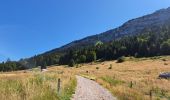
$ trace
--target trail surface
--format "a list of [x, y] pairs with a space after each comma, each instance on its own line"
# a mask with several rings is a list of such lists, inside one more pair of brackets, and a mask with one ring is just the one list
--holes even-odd
[[75, 95], [74, 95], [72, 100], [116, 100], [116, 98], [112, 96], [112, 94], [107, 90], [101, 86], [97, 83], [91, 80], [84, 78], [80, 76], [76, 76], [77, 78], [77, 86], [76, 90]]

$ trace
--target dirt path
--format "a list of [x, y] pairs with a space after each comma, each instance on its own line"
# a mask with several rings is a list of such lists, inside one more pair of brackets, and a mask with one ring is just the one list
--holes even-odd
[[80, 76], [76, 76], [77, 78], [77, 82], [78, 82], [75, 94], [72, 100], [116, 100], [116, 98], [111, 95], [111, 93], [97, 83], [91, 80], [84, 78]]

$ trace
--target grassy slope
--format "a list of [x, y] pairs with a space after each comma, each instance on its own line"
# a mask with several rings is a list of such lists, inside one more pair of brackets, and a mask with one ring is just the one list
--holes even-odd
[[[170, 80], [158, 79], [158, 77], [159, 73], [163, 72], [170, 71], [170, 57], [156, 57], [152, 58], [132, 59], [128, 58], [128, 61], [126, 61], [122, 63], [116, 63], [116, 61], [109, 61], [91, 65], [85, 65], [85, 66], [78, 69], [80, 71], [87, 71], [83, 73], [90, 76], [95, 77], [96, 77], [96, 81], [102, 85], [107, 88], [116, 96], [121, 100], [149, 100], [151, 96], [153, 100], [157, 99], [166, 100], [170, 100]], [[111, 63], [112, 69], [109, 68]]]
[[[36, 72], [25, 72], [27, 73], [19, 72], [15, 72], [0, 74], [0, 96], [6, 100], [20, 100], [24, 98], [35, 100], [33, 99], [40, 99], [45, 98], [45, 100], [50, 99], [56, 99], [68, 100], [75, 91], [76, 83], [75, 75], [82, 75], [88, 77], [86, 78], [91, 78], [100, 84], [107, 88], [112, 92], [114, 96], [121, 100], [149, 100], [152, 94], [152, 99], [157, 100], [157, 99], [166, 100], [170, 99], [170, 80], [158, 79], [159, 72], [170, 71], [170, 56], [166, 57], [148, 58], [132, 59], [128, 58], [128, 60], [122, 63], [116, 63], [116, 61], [109, 61], [97, 63], [78, 65], [82, 67], [74, 68], [68, 68], [61, 66], [55, 67], [55, 66], [48, 69], [49, 71], [45, 73], [45, 82], [44, 79], [44, 75], [40, 73]], [[62, 80], [61, 84], [62, 89], [60, 94], [56, 93], [57, 81], [58, 77]], [[111, 64], [113, 67], [109, 68]]]

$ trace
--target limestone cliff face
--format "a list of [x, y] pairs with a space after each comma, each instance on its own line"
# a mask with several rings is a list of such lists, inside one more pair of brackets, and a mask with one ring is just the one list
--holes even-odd
[[157, 11], [152, 14], [146, 15], [145, 16], [130, 20], [119, 27], [102, 33], [96, 35], [90, 36], [80, 40], [74, 41], [68, 44], [61, 47], [48, 52], [46, 53], [61, 51], [68, 49], [77, 47], [81, 47], [90, 45], [94, 45], [94, 43], [95, 43], [100, 40], [100, 41], [105, 42], [109, 42], [115, 39], [120, 38], [126, 35], [133, 35], [141, 33], [145, 28], [152, 27], [158, 27], [163, 25], [170, 24], [170, 8], [166, 8], [168, 9], [162, 9]]

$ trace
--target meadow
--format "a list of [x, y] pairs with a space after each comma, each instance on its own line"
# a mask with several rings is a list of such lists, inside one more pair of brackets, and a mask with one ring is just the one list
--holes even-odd
[[[75, 90], [74, 90], [76, 86], [76, 80], [73, 74], [71, 73], [66, 73], [63, 71], [55, 71], [41, 72], [36, 70], [32, 71], [22, 71], [5, 73], [1, 73], [0, 76], [0, 94], [1, 100], [69, 100], [72, 96]], [[58, 87], [58, 79], [62, 80], [61, 81], [60, 83], [60, 87]]]
[[153, 57], [151, 58], [126, 58], [126, 61], [121, 63], [117, 63], [117, 61], [109, 61], [98, 63], [86, 64], [79, 68], [78, 69], [79, 72], [88, 78], [92, 77], [90, 79], [94, 80], [112, 92], [112, 94], [118, 98], [120, 100], [170, 100], [170, 80], [164, 79], [159, 79], [158, 75], [162, 72], [166, 72], [170, 71], [170, 57]]
[[[170, 100], [170, 80], [166, 79], [159, 79], [158, 77], [161, 72], [166, 72], [170, 71], [170, 56], [165, 56], [163, 57], [139, 58], [128, 57], [125, 61], [121, 63], [117, 63], [117, 61], [109, 61], [99, 62], [84, 64], [79, 64], [72, 68], [65, 66], [53, 66], [49, 67], [47, 72], [42, 73], [38, 71], [21, 71], [4, 73], [0, 73], [0, 96], [2, 100], [68, 100], [72, 98], [72, 94], [74, 94], [76, 83], [75, 75], [80, 75], [93, 80], [97, 82], [107, 89], [115, 96], [120, 100]], [[59, 77], [61, 80], [61, 88], [59, 92], [57, 90], [57, 84]]]

